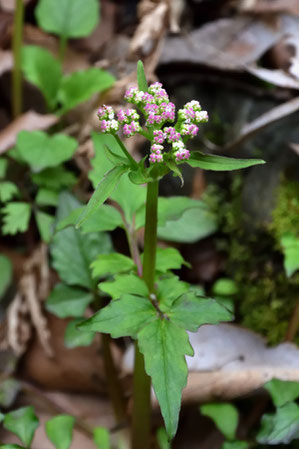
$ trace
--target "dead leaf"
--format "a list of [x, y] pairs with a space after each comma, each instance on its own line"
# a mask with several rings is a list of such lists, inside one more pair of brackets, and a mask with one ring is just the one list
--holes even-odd
[[[292, 21], [282, 20], [278, 23], [272, 24], [259, 20], [248, 17], [237, 16], [233, 18], [220, 19], [207, 24], [198, 29], [194, 30], [185, 37], [167, 37], [164, 41], [160, 64], [177, 63], [187, 63], [202, 64], [220, 69], [229, 70], [244, 70], [245, 66], [257, 60], [283, 36], [287, 27], [291, 26]], [[299, 27], [299, 18], [296, 22]]]
[[0, 154], [4, 153], [7, 150], [15, 145], [17, 136], [20, 131], [23, 130], [31, 131], [36, 130], [45, 130], [53, 125], [58, 122], [58, 117], [52, 114], [44, 115], [39, 114], [34, 111], [28, 111], [13, 121], [4, 129], [0, 133]]
[[245, 0], [241, 4], [240, 10], [246, 11], [247, 12], [251, 12], [255, 14], [264, 14], [268, 15], [272, 13], [283, 13], [283, 12], [292, 14], [299, 15], [299, 5], [298, 0], [257, 0], [259, 1], [253, 0]]
[[[153, 52], [157, 42], [166, 31], [166, 15], [168, 11], [168, 6], [167, 2], [162, 0], [158, 4], [154, 3], [153, 4], [155, 7], [147, 13], [143, 15], [139, 24], [131, 41], [130, 48], [130, 54], [136, 54], [146, 56]], [[145, 1], [148, 3], [148, 0]]]
[[263, 129], [270, 124], [283, 118], [295, 112], [299, 109], [299, 97], [297, 97], [280, 105], [263, 114], [256, 119], [251, 122], [247, 124], [242, 128], [238, 137], [232, 142], [228, 143], [225, 147], [225, 151], [230, 151], [234, 149], [241, 144], [246, 140], [254, 135]]
[[[292, 343], [282, 343], [275, 347], [268, 347], [262, 337], [249, 330], [228, 324], [202, 325], [196, 333], [189, 333], [189, 338], [195, 352], [194, 357], [185, 357], [190, 371], [187, 386], [183, 391], [183, 402], [194, 402], [236, 398], [252, 392], [263, 386], [267, 381], [275, 377], [284, 380], [290, 380], [299, 381], [299, 349]], [[125, 355], [123, 361], [123, 368], [125, 372], [133, 372], [133, 356], [134, 348], [130, 346]]]
[[287, 73], [282, 70], [278, 69], [273, 70], [267, 69], [260, 67], [247, 67], [247, 71], [252, 74], [261, 79], [277, 86], [293, 89], [299, 89], [299, 78], [298, 80], [294, 78]]
[[8, 51], [0, 50], [0, 75], [1, 75], [6, 72], [11, 70], [13, 66], [13, 56], [11, 51]]
[[299, 144], [294, 143], [290, 143], [290, 146], [294, 151], [298, 156], [299, 154]]

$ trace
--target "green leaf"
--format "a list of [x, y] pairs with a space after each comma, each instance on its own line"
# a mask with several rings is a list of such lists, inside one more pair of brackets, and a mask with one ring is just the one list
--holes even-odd
[[146, 189], [144, 186], [133, 184], [126, 173], [121, 179], [117, 187], [111, 196], [111, 198], [119, 204], [123, 210], [127, 221], [130, 225], [136, 212], [136, 211], [144, 205], [146, 200]]
[[64, 284], [57, 284], [52, 291], [48, 298], [46, 302], [46, 309], [53, 314], [60, 318], [75, 317], [81, 317], [84, 313], [87, 307], [93, 300], [93, 295], [89, 292], [87, 292], [79, 288], [70, 287]]
[[95, 315], [78, 326], [80, 330], [108, 333], [114, 338], [129, 336], [135, 339], [139, 330], [155, 319], [157, 314], [156, 310], [148, 298], [133, 295], [125, 294], [121, 298], [111, 301], [109, 305], [99, 311]]
[[239, 290], [237, 285], [236, 282], [231, 279], [225, 278], [220, 278], [214, 283], [213, 288], [213, 294], [217, 296], [233, 296], [237, 294]]
[[158, 226], [163, 226], [169, 221], [176, 221], [181, 218], [183, 213], [189, 209], [198, 208], [203, 211], [203, 212], [207, 210], [207, 205], [202, 201], [193, 199], [188, 197], [180, 196], [175, 196], [173, 197], [159, 197], [158, 206]]
[[46, 422], [45, 428], [48, 439], [52, 442], [57, 449], [68, 449], [70, 445], [72, 440], [73, 428], [75, 420], [73, 416], [67, 415], [58, 415], [51, 419]]
[[284, 257], [284, 266], [287, 276], [290, 277], [299, 269], [299, 238], [293, 234], [289, 233], [282, 236], [281, 241], [281, 245], [283, 249]]
[[47, 189], [58, 191], [64, 188], [69, 188], [73, 186], [77, 181], [75, 175], [71, 172], [67, 170], [61, 165], [57, 166], [59, 167], [45, 169], [38, 173], [31, 173], [31, 177], [33, 182], [38, 185]]
[[95, 211], [98, 207], [102, 205], [111, 194], [120, 180], [120, 177], [128, 170], [128, 166], [116, 166], [105, 174], [103, 178], [98, 185], [95, 191], [89, 201], [78, 222], [76, 227], [80, 227]]
[[103, 254], [99, 255], [97, 259], [91, 263], [92, 275], [94, 277], [103, 277], [107, 275], [111, 275], [128, 271], [132, 270], [135, 266], [134, 262], [131, 258], [119, 253], [113, 253], [109, 254]]
[[239, 159], [220, 156], [201, 153], [202, 152], [191, 152], [190, 159], [186, 162], [192, 167], [197, 167], [205, 170], [222, 171], [227, 171], [236, 170], [253, 166], [266, 163], [264, 160], [258, 159]]
[[146, 298], [149, 294], [147, 286], [143, 280], [135, 274], [119, 275], [115, 276], [115, 279], [111, 282], [105, 281], [107, 282], [101, 282], [99, 285], [100, 290], [110, 295], [114, 299], [120, 298], [124, 294], [132, 294], [140, 296], [145, 296]]
[[2, 255], [0, 255], [0, 298], [3, 296], [10, 284], [12, 279], [12, 265], [10, 261], [6, 256]]
[[291, 402], [277, 409], [275, 414], [267, 414], [263, 415], [261, 423], [261, 428], [257, 435], [257, 441], [262, 444], [288, 444], [293, 440], [299, 438], [299, 408], [298, 404]]
[[170, 321], [166, 320], [157, 319], [146, 325], [138, 334], [138, 343], [140, 351], [144, 355], [146, 372], [151, 377], [154, 390], [159, 403], [164, 420], [167, 433], [171, 439], [175, 435], [178, 423], [178, 419], [181, 402], [181, 394], [182, 390], [186, 385], [188, 371], [184, 355], [193, 356], [193, 350], [189, 342], [187, 332]]
[[13, 235], [19, 232], [24, 232], [28, 229], [30, 216], [31, 214], [31, 209], [30, 204], [21, 202], [9, 202], [6, 206], [2, 208], [3, 215], [4, 213], [2, 230], [3, 234], [9, 234]]
[[169, 317], [175, 324], [193, 332], [197, 331], [198, 327], [204, 324], [215, 324], [224, 321], [230, 321], [234, 318], [230, 311], [225, 308], [215, 300], [208, 298], [199, 297], [192, 293], [185, 293], [176, 300], [172, 305], [169, 311], [165, 308], [161, 306], [161, 309], [167, 313]]
[[4, 178], [6, 173], [8, 164], [8, 160], [4, 158], [0, 158], [0, 179]]
[[140, 59], [137, 64], [137, 73], [138, 89], [144, 92], [147, 92], [148, 88], [148, 86], [145, 73], [144, 70], [144, 66], [142, 61]]
[[234, 440], [238, 423], [238, 411], [235, 406], [229, 403], [213, 403], [209, 404], [201, 405], [200, 410], [203, 415], [208, 417], [212, 419], [217, 427], [224, 436], [229, 440]]
[[1, 408], [6, 408], [11, 407], [15, 400], [18, 394], [21, 389], [21, 386], [19, 382], [13, 378], [8, 378], [0, 383], [0, 404]]
[[249, 445], [246, 441], [241, 441], [235, 440], [237, 441], [228, 441], [224, 442], [222, 446], [221, 445], [221, 449], [248, 449]]
[[24, 447], [14, 444], [3, 444], [5, 445], [0, 445], [0, 449], [25, 449]]
[[37, 224], [41, 238], [44, 242], [49, 243], [51, 240], [53, 233], [54, 216], [48, 214], [41, 211], [37, 211], [35, 215]]
[[62, 77], [63, 76], [60, 62], [47, 50], [39, 46], [32, 46], [25, 46], [22, 50], [22, 67], [25, 78], [41, 90], [49, 108], [53, 110], [56, 106], [57, 102], [57, 94]]
[[211, 212], [207, 206], [202, 203], [198, 207], [186, 210], [179, 219], [172, 221], [167, 221], [166, 225], [162, 226], [158, 226], [158, 237], [163, 240], [184, 243], [193, 243], [210, 235], [216, 231], [218, 227], [217, 218], [215, 214]]
[[17, 186], [13, 183], [8, 181], [3, 181], [5, 182], [0, 182], [0, 201], [4, 203], [11, 200], [14, 197], [19, 195], [19, 191]]
[[[81, 228], [82, 233], [96, 232], [101, 231], [109, 231], [113, 230], [118, 227], [122, 227], [123, 223], [121, 215], [116, 208], [106, 204], [102, 204], [94, 213], [91, 217], [84, 222]], [[84, 207], [81, 207], [71, 212], [70, 215], [60, 222], [58, 224], [56, 228], [57, 231], [61, 230], [69, 226], [76, 224], [84, 209]]]
[[180, 281], [178, 276], [171, 276], [171, 277], [164, 279], [159, 280], [157, 283], [157, 297], [161, 307], [171, 307], [173, 301], [179, 297], [184, 293], [189, 292], [190, 286], [188, 283]]
[[183, 264], [188, 266], [190, 264], [187, 264], [181, 255], [179, 251], [174, 248], [157, 248], [156, 259], [156, 271], [164, 273], [172, 269], [180, 269]]
[[3, 424], [6, 430], [10, 431], [18, 437], [26, 447], [30, 447], [35, 431], [38, 426], [39, 421], [34, 412], [34, 408], [31, 406], [27, 406], [29, 407], [24, 407], [6, 414], [4, 420]]
[[61, 109], [59, 109], [59, 113], [63, 114], [83, 102], [87, 100], [94, 94], [99, 93], [111, 87], [114, 83], [115, 79], [109, 72], [96, 68], [91, 68], [86, 70], [74, 72], [64, 77], [61, 82], [57, 96], [58, 100], [62, 105]]
[[57, 0], [40, 0], [36, 8], [35, 13], [38, 24], [44, 31], [57, 34], [66, 38], [76, 38], [88, 36], [95, 28], [99, 21], [99, 2], [96, 0], [60, 0], [58, 5]]
[[63, 134], [56, 134], [52, 136], [47, 135], [45, 132], [39, 131], [22, 131], [18, 134], [17, 141], [17, 151], [24, 162], [28, 163], [33, 171], [40, 171], [45, 168], [57, 166], [63, 162], [69, 160], [73, 155], [78, 145], [77, 141], [73, 138]]
[[39, 189], [39, 190], [35, 199], [36, 204], [43, 206], [43, 205], [48, 206], [57, 206], [58, 202], [58, 193], [55, 191], [44, 188]]
[[184, 185], [184, 179], [181, 171], [177, 164], [172, 160], [168, 160], [167, 162], [166, 160], [166, 166], [173, 172], [173, 176], [176, 176], [180, 178], [181, 183], [181, 187], [185, 186]]
[[81, 317], [68, 323], [65, 333], [64, 339], [64, 343], [67, 348], [71, 349], [77, 347], [85, 347], [91, 345], [95, 337], [94, 332], [78, 330], [78, 324], [81, 323], [84, 318]]
[[110, 443], [110, 436], [109, 432], [106, 428], [102, 427], [95, 427], [93, 431], [93, 440], [96, 446], [100, 449], [109, 449], [111, 448]]
[[[92, 278], [91, 273], [90, 264], [99, 254], [111, 252], [112, 248], [111, 241], [109, 235], [105, 233], [91, 233], [84, 235], [78, 230], [74, 228], [68, 228], [59, 232], [54, 235], [50, 249], [53, 260], [53, 266], [57, 271], [61, 280], [70, 285], [76, 285], [92, 289], [95, 287], [96, 283]], [[60, 195], [57, 216], [58, 222], [67, 216], [74, 209], [82, 205], [69, 193], [65, 192]]]
[[163, 427], [160, 427], [157, 431], [157, 439], [160, 449], [171, 449], [171, 445], [168, 439], [167, 433]]
[[277, 379], [273, 379], [266, 383], [263, 387], [269, 392], [276, 407], [282, 406], [289, 402], [293, 401], [299, 397], [299, 382], [291, 381], [284, 381]]

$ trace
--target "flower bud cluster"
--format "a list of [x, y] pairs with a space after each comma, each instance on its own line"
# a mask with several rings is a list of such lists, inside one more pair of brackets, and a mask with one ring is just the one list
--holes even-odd
[[[161, 83], [157, 82], [150, 85], [147, 92], [143, 92], [136, 87], [130, 87], [126, 92], [124, 98], [129, 102], [136, 105], [143, 113], [145, 117], [145, 125], [152, 136], [152, 144], [149, 159], [150, 163], [161, 163], [164, 159], [163, 155], [165, 143], [171, 144], [170, 157], [177, 162], [189, 159], [190, 155], [189, 150], [185, 148], [185, 143], [188, 138], [192, 138], [196, 136], [199, 129], [197, 125], [208, 120], [208, 116], [207, 112], [202, 110], [199, 102], [194, 100], [187, 103], [183, 108], [178, 111], [178, 120], [176, 126], [163, 126], [167, 123], [175, 121], [175, 105], [170, 101], [167, 93]], [[104, 106], [99, 109], [98, 114], [100, 121], [100, 128], [102, 132], [108, 132], [115, 133], [122, 124], [124, 136], [130, 137], [139, 132], [143, 132], [139, 122], [140, 117], [135, 109], [120, 109], [117, 113], [117, 121], [115, 118], [115, 114], [113, 110], [110, 106]]]
[[100, 128], [101, 132], [106, 133], [114, 133], [118, 131], [119, 127], [119, 123], [115, 118], [115, 114], [112, 107], [104, 105], [103, 106], [99, 108], [98, 113], [97, 115], [100, 120]]

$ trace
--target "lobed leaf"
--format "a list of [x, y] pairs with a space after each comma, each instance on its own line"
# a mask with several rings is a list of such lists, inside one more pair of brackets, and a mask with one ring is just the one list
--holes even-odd
[[34, 408], [31, 406], [27, 406], [29, 407], [24, 407], [6, 414], [4, 418], [3, 425], [5, 429], [11, 432], [17, 436], [22, 442], [26, 447], [30, 447], [35, 431], [38, 426], [39, 421], [34, 412]]
[[85, 347], [91, 345], [95, 337], [94, 332], [79, 330], [77, 324], [82, 323], [83, 317], [75, 319], [69, 322], [66, 328], [64, 338], [64, 346], [70, 349], [77, 347]]
[[273, 379], [266, 383], [264, 387], [270, 394], [272, 398], [274, 404], [278, 407], [282, 406], [289, 402], [293, 401], [299, 397], [299, 382], [291, 381], [283, 381], [279, 379]]
[[122, 274], [115, 276], [113, 281], [100, 282], [99, 286], [100, 290], [110, 295], [114, 299], [120, 298], [124, 294], [132, 294], [140, 296], [147, 297], [149, 294], [147, 286], [143, 280], [135, 274]]
[[107, 275], [111, 275], [128, 271], [132, 270], [135, 266], [134, 262], [131, 258], [124, 255], [120, 253], [112, 253], [110, 254], [103, 254], [99, 255], [97, 259], [91, 264], [92, 274], [93, 277], [103, 277]]
[[13, 183], [9, 181], [2, 181], [4, 182], [0, 182], [0, 201], [4, 203], [11, 200], [14, 197], [19, 195], [19, 190], [17, 186]]
[[257, 441], [262, 444], [287, 444], [294, 440], [299, 438], [299, 408], [298, 404], [291, 402], [277, 409], [275, 414], [267, 414], [263, 415], [261, 423], [261, 428], [257, 435]]
[[9, 202], [6, 206], [2, 208], [1, 212], [4, 214], [3, 218], [3, 222], [2, 231], [4, 235], [9, 234], [13, 235], [19, 232], [24, 232], [28, 229], [31, 212], [31, 208], [30, 204], [22, 202]]
[[56, 316], [60, 318], [75, 317], [81, 317], [84, 313], [87, 306], [93, 301], [93, 297], [92, 293], [83, 290], [79, 288], [71, 287], [64, 284], [57, 284], [52, 291], [48, 298], [46, 302], [46, 309], [50, 312]]
[[156, 257], [156, 271], [163, 273], [167, 272], [169, 270], [176, 269], [180, 269], [183, 264], [188, 266], [189, 265], [184, 259], [181, 255], [179, 251], [174, 248], [157, 248]]

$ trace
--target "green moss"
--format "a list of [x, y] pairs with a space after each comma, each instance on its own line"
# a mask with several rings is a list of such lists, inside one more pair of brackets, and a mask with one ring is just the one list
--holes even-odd
[[[280, 250], [279, 239], [281, 235], [287, 231], [299, 230], [299, 188], [297, 184], [292, 182], [283, 182], [278, 192], [277, 206], [274, 212], [273, 224], [268, 228], [256, 228], [248, 230], [241, 203], [242, 181], [241, 175], [233, 176], [229, 190], [225, 193], [215, 186], [207, 192], [209, 203], [217, 210], [222, 234], [217, 237], [218, 248], [225, 253], [227, 257], [225, 275], [236, 281], [240, 291], [236, 296], [237, 321], [243, 325], [265, 336], [270, 344], [275, 344], [283, 341], [287, 331], [289, 321], [298, 299], [299, 281], [299, 272], [288, 280], [283, 265], [283, 256]], [[299, 334], [296, 340], [299, 344]]]

